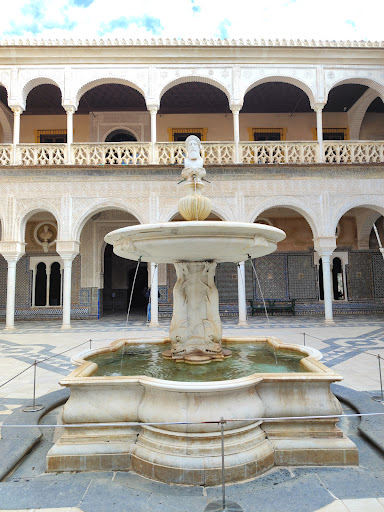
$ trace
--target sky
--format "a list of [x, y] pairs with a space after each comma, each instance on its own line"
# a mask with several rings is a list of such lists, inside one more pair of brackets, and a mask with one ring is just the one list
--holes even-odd
[[359, 40], [384, 41], [384, 0], [109, 0], [11, 0], [0, 0], [4, 5], [0, 19], [0, 40], [24, 38], [62, 39], [117, 38], [122, 39], [187, 38], [272, 39]]

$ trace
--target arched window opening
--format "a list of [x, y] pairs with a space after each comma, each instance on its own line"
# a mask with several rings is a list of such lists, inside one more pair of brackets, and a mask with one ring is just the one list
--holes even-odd
[[49, 283], [49, 306], [59, 306], [61, 303], [61, 276], [60, 265], [58, 262], [54, 262], [51, 266], [50, 278]]
[[47, 298], [47, 281], [46, 264], [42, 262], [37, 265], [36, 271], [35, 286], [35, 302], [34, 300], [36, 306], [45, 306]]
[[344, 300], [345, 298], [344, 286], [343, 273], [342, 262], [340, 258], [336, 257], [333, 260], [332, 276], [333, 292], [334, 300]]
[[324, 300], [324, 296], [323, 279], [323, 273], [322, 264], [322, 260], [320, 257], [319, 262], [319, 298], [320, 300]]
[[120, 142], [128, 142], [137, 141], [137, 139], [132, 133], [127, 130], [122, 129], [118, 129], [113, 131], [106, 137], [106, 142], [110, 143], [111, 142], [119, 143]]

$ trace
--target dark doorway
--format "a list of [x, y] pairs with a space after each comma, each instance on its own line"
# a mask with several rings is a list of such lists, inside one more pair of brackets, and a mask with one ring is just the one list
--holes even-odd
[[51, 266], [50, 278], [49, 297], [49, 306], [59, 306], [61, 303], [61, 278], [60, 265], [58, 262], [54, 262]]
[[[137, 265], [137, 262], [122, 258], [113, 253], [113, 249], [111, 245], [107, 245], [104, 252], [104, 279], [103, 302], [103, 310], [106, 314], [127, 312], [133, 283]], [[145, 289], [148, 285], [148, 280], [147, 263], [142, 263], [139, 267], [133, 292], [132, 298], [131, 313], [145, 314], [146, 310], [146, 304]]]
[[127, 130], [122, 129], [118, 129], [110, 133], [107, 137], [105, 142], [126, 142], [137, 141], [136, 137], [130, 132]]
[[320, 259], [319, 262], [319, 296], [320, 300], [324, 300], [324, 296], [323, 279], [323, 274], [322, 263], [322, 259]]
[[332, 274], [333, 290], [333, 295], [335, 300], [345, 300], [344, 287], [343, 278], [342, 263], [340, 258], [336, 257], [333, 260]]
[[47, 302], [47, 281], [46, 264], [42, 262], [37, 265], [35, 285], [35, 306], [46, 306]]

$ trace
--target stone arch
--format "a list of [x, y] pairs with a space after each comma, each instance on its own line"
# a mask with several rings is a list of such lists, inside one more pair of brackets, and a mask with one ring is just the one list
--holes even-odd
[[358, 248], [361, 249], [369, 249], [369, 240], [373, 225], [381, 216], [381, 214], [374, 210], [368, 210], [364, 216], [359, 216], [357, 228], [357, 232]]
[[250, 215], [250, 222], [255, 222], [255, 220], [267, 210], [273, 208], [288, 208], [293, 210], [303, 216], [308, 223], [311, 229], [314, 238], [318, 237], [321, 230], [321, 228], [318, 222], [320, 221], [319, 217], [314, 210], [308, 208], [299, 201], [292, 198], [287, 198], [281, 197], [279, 198], [270, 198], [264, 201], [253, 210]]
[[346, 79], [340, 80], [335, 80], [327, 84], [326, 85], [325, 95], [327, 100], [329, 95], [330, 90], [341, 85], [351, 84], [355, 84], [364, 85], [377, 92], [376, 96], [379, 95], [384, 101], [384, 85], [370, 78], [366, 77], [361, 77], [355, 76], [357, 77], [350, 77]]
[[54, 205], [48, 201], [41, 200], [30, 203], [27, 207], [23, 209], [17, 217], [15, 224], [16, 240], [23, 242], [25, 241], [25, 235], [26, 225], [29, 219], [36, 213], [43, 212], [45, 211], [50, 213], [54, 216], [57, 223], [57, 240], [60, 240], [62, 228], [61, 221], [60, 213]]
[[371, 198], [371, 200], [365, 201], [361, 198], [357, 197], [341, 205], [338, 210], [335, 211], [331, 225], [332, 233], [335, 233], [337, 226], [340, 221], [341, 217], [346, 213], [353, 208], [361, 207], [366, 208], [373, 210], [379, 214], [384, 216], [384, 206], [382, 197]]
[[13, 117], [11, 113], [6, 107], [6, 106], [0, 103], [0, 121], [3, 131], [3, 143], [12, 143], [13, 139]]
[[86, 83], [79, 88], [75, 94], [74, 99], [74, 105], [77, 109], [80, 100], [83, 95], [90, 90], [96, 87], [101, 85], [114, 84], [124, 85], [130, 87], [140, 93], [143, 97], [146, 103], [146, 96], [143, 90], [138, 85], [133, 82], [123, 78], [107, 77], [101, 77]]
[[23, 87], [21, 93], [21, 106], [25, 111], [27, 97], [31, 90], [38, 86], [47, 84], [52, 85], [58, 87], [61, 93], [62, 98], [64, 97], [63, 90], [61, 86], [54, 80], [48, 77], [38, 77], [28, 81]]
[[127, 207], [126, 201], [122, 200], [102, 200], [95, 203], [78, 217], [74, 223], [72, 240], [80, 241], [81, 232], [84, 226], [89, 219], [94, 215], [100, 212], [108, 210], [120, 210], [130, 214], [134, 216], [138, 221], [141, 225], [144, 222], [140, 214], [135, 210], [137, 209], [131, 206]]
[[348, 116], [349, 132], [351, 140], [358, 140], [360, 137], [360, 131], [363, 120], [367, 110], [372, 102], [379, 96], [378, 92], [372, 89], [368, 89], [359, 99], [349, 110], [347, 114]]
[[296, 78], [288, 76], [277, 76], [273, 75], [271, 76], [267, 76], [253, 82], [244, 89], [241, 93], [240, 97], [244, 102], [244, 98], [248, 91], [262, 84], [270, 82], [275, 82], [286, 83], [297, 87], [303, 91], [308, 97], [312, 108], [316, 103], [316, 95], [309, 85], [302, 81]]
[[160, 104], [162, 98], [165, 93], [173, 87], [184, 83], [195, 82], [199, 82], [214, 86], [223, 92], [226, 96], [230, 105], [231, 101], [231, 94], [227, 87], [219, 81], [211, 78], [198, 75], [199, 76], [191, 75], [185, 75], [187, 76], [180, 77], [170, 82], [163, 87], [159, 93], [158, 98], [158, 103]]

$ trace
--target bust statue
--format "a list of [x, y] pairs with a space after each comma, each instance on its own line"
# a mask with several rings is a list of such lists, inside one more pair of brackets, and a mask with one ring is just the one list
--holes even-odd
[[206, 172], [203, 166], [204, 162], [200, 154], [201, 146], [201, 142], [199, 138], [195, 135], [191, 135], [186, 138], [185, 144], [187, 155], [184, 161], [184, 169], [181, 176], [189, 181], [196, 179], [201, 182], [201, 178], [206, 174]]

